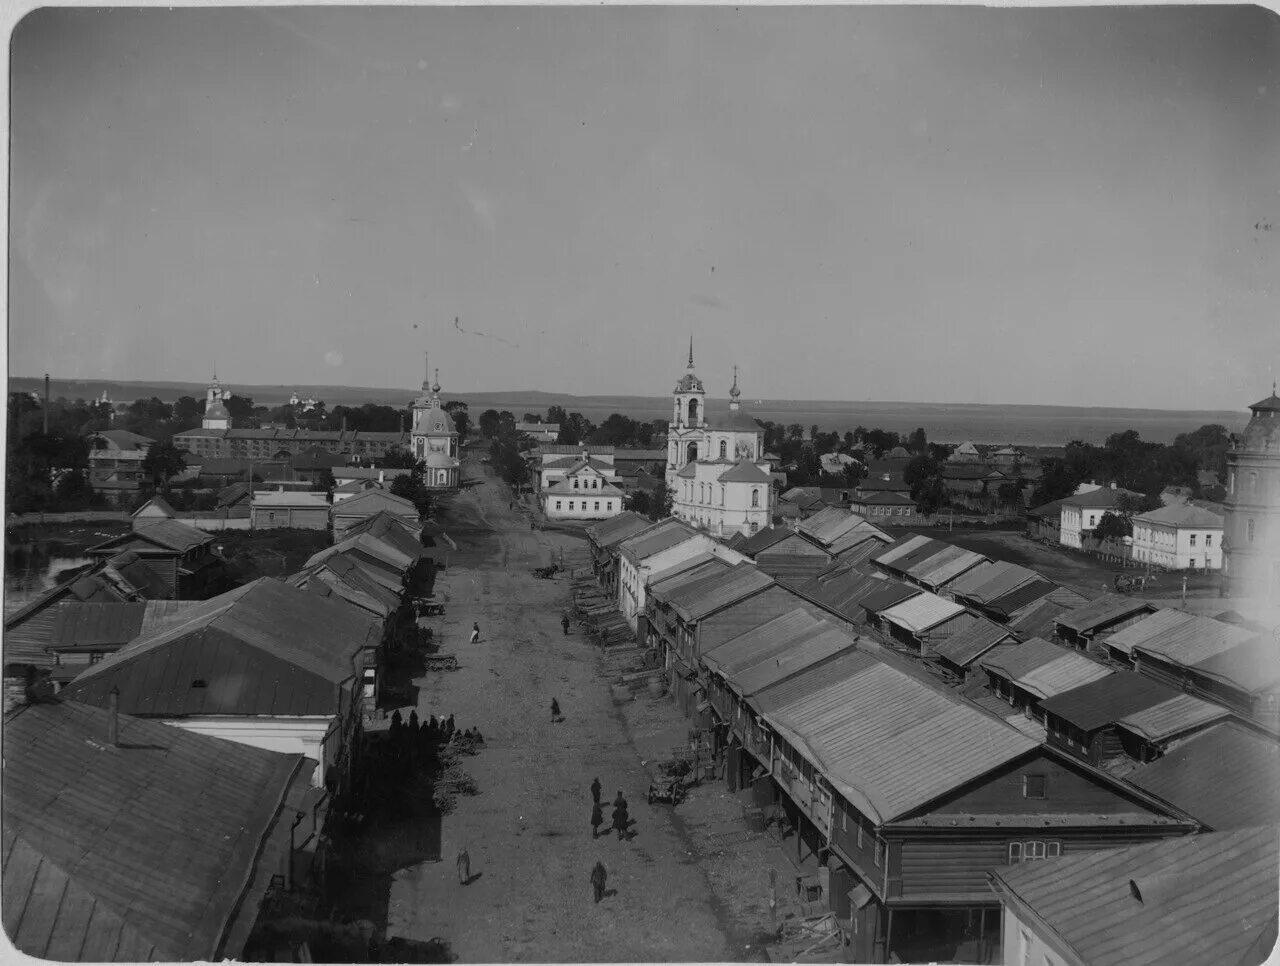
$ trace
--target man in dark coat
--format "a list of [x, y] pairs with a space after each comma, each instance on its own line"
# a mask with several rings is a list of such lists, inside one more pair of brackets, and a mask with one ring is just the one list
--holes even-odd
[[593, 833], [593, 839], [598, 838], [598, 829], [603, 823], [603, 818], [602, 807], [598, 800], [593, 803], [590, 822], [591, 822]]
[[419, 730], [419, 718], [415, 708], [410, 713], [408, 726], [410, 738], [416, 738]]
[[602, 786], [597, 776], [593, 781], [590, 787], [593, 801], [596, 805], [600, 804]]
[[613, 827], [616, 831], [619, 840], [622, 840], [625, 836], [629, 822], [628, 809], [624, 798], [621, 802], [615, 804], [612, 814], [613, 822]]
[[557, 699], [553, 698], [551, 704], [551, 714], [553, 723], [560, 717], [560, 708]]
[[471, 878], [470, 869], [470, 860], [469, 853], [465, 847], [458, 853], [456, 862], [459, 881], [460, 886], [469, 884]]
[[607, 870], [600, 861], [597, 861], [590, 875], [590, 880], [593, 887], [594, 901], [598, 904], [604, 897], [607, 880]]
[[562, 622], [563, 636], [568, 636], [570, 624], [570, 619], [567, 613], [562, 615], [561, 624]]
[[455, 724], [454, 715], [450, 714], [445, 724], [445, 729], [446, 741], [451, 740], [455, 731]]

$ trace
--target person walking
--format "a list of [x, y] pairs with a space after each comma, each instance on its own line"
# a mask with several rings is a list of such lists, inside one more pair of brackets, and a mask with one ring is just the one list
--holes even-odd
[[464, 886], [470, 883], [471, 878], [469, 853], [465, 847], [458, 852], [456, 862], [459, 884]]
[[598, 838], [598, 829], [604, 822], [602, 808], [598, 800], [593, 803], [590, 822], [591, 822], [593, 834], [593, 840]]
[[598, 860], [593, 868], [590, 876], [590, 880], [593, 887], [594, 900], [597, 905], [604, 898], [606, 889], [607, 877], [607, 871], [602, 862]]
[[597, 776], [593, 781], [590, 787], [592, 796], [593, 803], [599, 805], [601, 801], [601, 794], [602, 786]]
[[615, 803], [612, 814], [613, 824], [613, 828], [617, 831], [618, 840], [622, 840], [625, 836], [629, 821], [628, 811], [625, 799]]
[[560, 708], [557, 699], [553, 697], [551, 704], [551, 711], [552, 721], [554, 722], [560, 718]]
[[569, 615], [566, 613], [562, 615], [561, 622], [564, 636], [568, 636], [570, 624], [570, 620]]
[[480, 630], [478, 622], [473, 622], [473, 630], [470, 639], [470, 643], [474, 644], [479, 642], [480, 636]]
[[416, 709], [410, 711], [408, 726], [408, 737], [411, 739], [416, 739], [419, 731], [419, 718]]
[[456, 729], [455, 724], [454, 715], [450, 714], [445, 724], [446, 741], [451, 741]]

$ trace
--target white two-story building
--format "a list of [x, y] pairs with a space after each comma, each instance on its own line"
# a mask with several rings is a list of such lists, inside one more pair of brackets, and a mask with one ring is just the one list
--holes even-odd
[[1132, 549], [1134, 561], [1153, 564], [1171, 570], [1219, 570], [1221, 566], [1225, 511], [1216, 504], [1189, 502], [1181, 505], [1168, 506], [1133, 517]]

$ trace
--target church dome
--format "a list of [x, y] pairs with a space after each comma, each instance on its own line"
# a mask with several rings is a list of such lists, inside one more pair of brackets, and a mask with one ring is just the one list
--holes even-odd
[[1280, 456], [1280, 399], [1274, 392], [1271, 396], [1250, 406], [1253, 415], [1241, 436], [1239, 447], [1240, 451], [1274, 453]]
[[702, 382], [691, 372], [685, 374], [677, 383], [674, 392], [688, 392], [690, 391], [703, 392], [704, 388]]
[[447, 411], [439, 408], [434, 408], [428, 410], [419, 423], [419, 432], [428, 435], [457, 435], [457, 429], [452, 417]]
[[737, 408], [726, 413], [717, 414], [709, 419], [710, 429], [731, 431], [761, 433], [762, 429], [746, 411]]

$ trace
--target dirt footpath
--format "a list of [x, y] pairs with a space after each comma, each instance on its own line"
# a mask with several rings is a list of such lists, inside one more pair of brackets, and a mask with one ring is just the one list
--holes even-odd
[[[648, 806], [645, 799], [649, 778], [599, 670], [600, 652], [576, 633], [564, 637], [559, 619], [568, 601], [568, 581], [535, 579], [529, 571], [559, 553], [582, 556], [582, 540], [530, 528], [528, 518], [509, 508], [509, 490], [499, 482], [488, 480], [453, 499], [444, 526], [460, 545], [435, 589], [447, 601], [447, 615], [435, 625], [444, 647], [459, 655], [460, 670], [419, 678], [418, 714], [455, 715], [457, 727], [479, 727], [486, 740], [483, 752], [463, 764], [479, 783], [480, 795], [460, 798], [457, 809], [443, 819], [441, 862], [411, 864], [395, 873], [391, 888], [386, 936], [422, 940], [443, 936], [461, 961], [703, 961], [741, 958], [741, 945], [732, 938], [733, 921], [716, 903], [705, 872], [669, 808]], [[607, 804], [622, 789], [636, 823], [631, 841], [592, 837], [590, 783], [598, 775]], [[608, 898], [594, 905], [589, 875], [597, 859], [608, 868]], [[459, 886], [453, 857], [464, 847], [469, 851], [474, 882]], [[565, 720], [552, 723], [549, 705], [556, 698]], [[468, 643], [473, 620], [481, 624], [481, 643]]]

